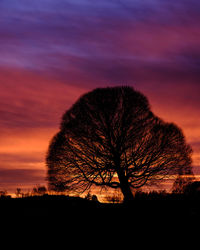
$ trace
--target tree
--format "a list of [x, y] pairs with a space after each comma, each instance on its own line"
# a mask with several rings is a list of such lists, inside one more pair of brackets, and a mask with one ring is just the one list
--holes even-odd
[[32, 191], [32, 194], [35, 195], [43, 195], [47, 193], [47, 188], [44, 186], [39, 186], [41, 185], [34, 187]]
[[190, 146], [186, 144], [184, 136], [181, 130], [174, 123], [166, 123], [152, 113], [147, 99], [144, 95], [130, 87], [115, 87], [111, 88], [98, 88], [82, 96], [63, 116], [61, 123], [60, 130], [51, 141], [47, 155], [48, 179], [50, 189], [59, 190], [72, 190], [83, 191], [89, 189], [94, 185], [121, 189], [125, 201], [129, 201], [133, 199], [132, 188], [139, 188], [145, 185], [154, 183], [173, 176], [177, 174], [192, 174], [191, 163], [191, 150]]
[[192, 181], [194, 182], [190, 182], [185, 186], [184, 193], [191, 196], [195, 196], [198, 195], [199, 197], [200, 193], [200, 181]]
[[116, 190], [118, 191], [111, 194], [106, 195], [104, 198], [107, 202], [115, 204], [113, 203], [121, 203], [122, 201], [122, 197], [121, 193], [117, 192], [120, 190]]
[[0, 190], [0, 198], [3, 198], [7, 197], [7, 190]]
[[195, 177], [191, 176], [178, 175], [173, 184], [172, 189], [172, 193], [181, 194], [185, 193], [186, 189], [194, 182], [194, 178]]
[[18, 198], [23, 196], [21, 188], [17, 188], [16, 191], [16, 197], [18, 197]]

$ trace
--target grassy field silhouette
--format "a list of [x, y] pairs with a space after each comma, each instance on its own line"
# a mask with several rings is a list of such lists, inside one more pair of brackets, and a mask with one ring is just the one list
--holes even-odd
[[135, 195], [134, 199], [130, 204], [122, 203], [102, 203], [96, 200], [96, 201], [89, 200], [84, 198], [61, 195], [50, 195], [46, 194], [41, 196], [34, 196], [19, 198], [2, 197], [0, 200], [0, 211], [3, 216], [2, 218], [13, 218], [17, 219], [34, 218], [64, 219], [69, 219], [73, 218], [78, 221], [81, 220], [95, 221], [101, 218], [111, 221], [117, 220], [128, 221], [138, 221], [136, 220], [153, 221], [180, 220], [195, 220], [200, 218], [200, 195], [199, 193], [187, 195], [185, 194], [159, 193], [155, 192], [147, 193], [140, 192]]

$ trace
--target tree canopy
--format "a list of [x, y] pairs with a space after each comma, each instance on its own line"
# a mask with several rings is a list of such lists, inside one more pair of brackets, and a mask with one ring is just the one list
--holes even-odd
[[192, 174], [191, 161], [191, 148], [186, 142], [182, 131], [174, 124], [165, 122], [152, 113], [147, 98], [141, 93], [130, 87], [123, 86], [119, 87], [98, 88], [84, 95], [63, 115], [59, 131], [51, 141], [47, 155], [48, 177], [49, 185], [51, 189], [62, 191], [67, 189], [81, 191], [90, 189], [92, 185], [109, 187], [114, 188], [120, 188], [126, 201], [131, 200], [133, 196], [131, 189], [141, 187], [148, 184], [156, 183], [160, 180], [173, 177], [178, 174]]

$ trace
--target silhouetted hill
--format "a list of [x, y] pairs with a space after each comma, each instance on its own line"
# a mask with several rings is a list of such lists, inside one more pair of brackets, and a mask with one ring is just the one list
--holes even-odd
[[38, 219], [56, 220], [63, 221], [61, 220], [87, 223], [91, 224], [96, 223], [105, 223], [105, 220], [108, 224], [119, 223], [140, 223], [144, 222], [153, 223], [157, 222], [164, 223], [171, 221], [196, 221], [200, 219], [200, 195], [191, 196], [168, 194], [160, 194], [152, 193], [151, 195], [142, 193], [136, 196], [133, 202], [129, 204], [121, 204], [101, 203], [97, 201], [93, 201], [77, 197], [60, 196], [52, 195], [37, 196], [22, 198], [0, 198], [0, 205], [1, 219], [33, 220]]
[[60, 217], [64, 217], [68, 216], [68, 212], [72, 213], [80, 209], [92, 209], [98, 207], [98, 202], [93, 202], [82, 198], [76, 197], [72, 197], [57, 195], [44, 195], [42, 196], [33, 196], [21, 198], [6, 198], [0, 199], [0, 206], [1, 214], [8, 215], [11, 217]]
[[[171, 247], [174, 243], [174, 239], [182, 239], [182, 232], [188, 232], [193, 228], [198, 228], [200, 213], [199, 197], [187, 197], [180, 195], [138, 194], [131, 204], [121, 204], [101, 203], [96, 201], [92, 201], [76, 197], [58, 196], [52, 195], [36, 196], [24, 198], [0, 198], [0, 211], [1, 215], [0, 219], [1, 227], [8, 237], [14, 227], [14, 235], [18, 235], [17, 239], [14, 241], [15, 247], [17, 243], [26, 242], [28, 248], [36, 241], [38, 248], [41, 244], [41, 239], [45, 247], [55, 245], [57, 249], [59, 244], [65, 247], [79, 247], [88, 249], [96, 247], [103, 249], [108, 245], [113, 248], [121, 246], [126, 249], [130, 244], [144, 246], [150, 248], [150, 244], [160, 243], [160, 239], [162, 246], [170, 239], [173, 239]], [[27, 244], [27, 236], [27, 234], [30, 239]]]

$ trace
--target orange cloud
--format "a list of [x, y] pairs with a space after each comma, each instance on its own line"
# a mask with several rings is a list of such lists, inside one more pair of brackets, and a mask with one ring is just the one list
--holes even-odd
[[79, 87], [72, 86], [37, 75], [21, 71], [0, 69], [0, 139], [0, 171], [1, 175], [0, 188], [12, 189], [21, 183], [26, 187], [30, 188], [33, 184], [45, 183], [45, 176], [46, 172], [45, 161], [45, 155], [48, 148], [48, 143], [59, 128], [60, 119], [65, 110], [70, 107], [74, 100], [85, 91]]

